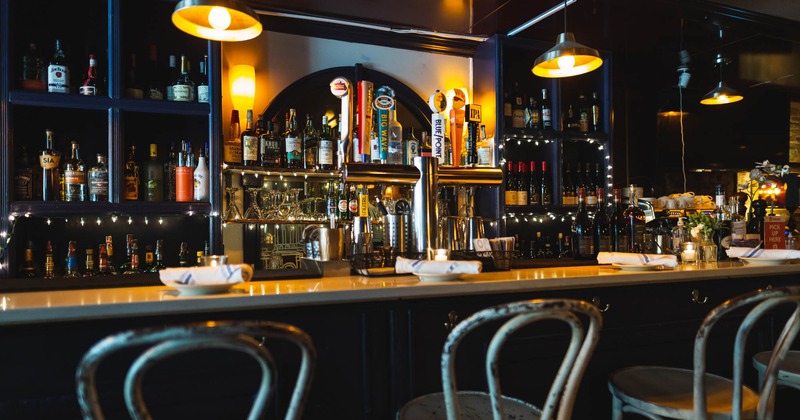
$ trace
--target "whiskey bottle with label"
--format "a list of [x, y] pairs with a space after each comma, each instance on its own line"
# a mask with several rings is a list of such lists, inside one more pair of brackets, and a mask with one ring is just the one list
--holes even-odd
[[186, 102], [195, 102], [195, 85], [189, 75], [189, 64], [186, 56], [182, 54], [180, 58], [180, 74], [177, 79], [172, 85], [172, 89], [173, 101]]
[[55, 93], [70, 93], [70, 82], [69, 69], [62, 47], [61, 41], [56, 38], [55, 45], [55, 52], [48, 66], [48, 92]]
[[223, 147], [223, 162], [229, 165], [242, 165], [242, 149], [240, 123], [239, 114], [239, 110], [232, 110], [228, 133], [228, 136], [225, 141]]
[[144, 197], [145, 201], [163, 201], [164, 197], [164, 180], [163, 165], [158, 156], [158, 145], [152, 142], [149, 146], [149, 156], [145, 163], [144, 168], [145, 179], [144, 188]]
[[246, 115], [246, 123], [245, 130], [241, 132], [242, 158], [244, 166], [257, 166], [259, 161], [259, 141], [253, 123], [253, 113], [252, 109], [248, 109]]
[[97, 154], [97, 159], [96, 164], [89, 169], [88, 182], [89, 200], [96, 202], [108, 201], [109, 196], [108, 193], [108, 168], [106, 164], [106, 156], [102, 154]]
[[54, 201], [59, 199], [61, 194], [60, 187], [60, 167], [61, 153], [53, 149], [53, 130], [46, 130], [46, 145], [45, 149], [41, 151], [39, 158], [40, 166], [42, 169], [42, 201]]
[[66, 160], [64, 164], [64, 195], [65, 201], [86, 201], [87, 192], [86, 177], [86, 166], [79, 154], [79, 146], [77, 142], [73, 141], [71, 143], [72, 147], [71, 158]]
[[139, 200], [140, 171], [138, 163], [136, 162], [135, 151], [135, 146], [131, 145], [129, 149], [128, 158], [125, 164], [124, 172], [124, 176], [123, 199], [133, 201]]

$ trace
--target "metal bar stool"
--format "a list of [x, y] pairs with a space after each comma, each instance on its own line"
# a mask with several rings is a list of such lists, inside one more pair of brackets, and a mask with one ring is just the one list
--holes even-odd
[[[790, 345], [800, 330], [800, 296], [797, 288], [786, 288], [751, 292], [726, 301], [711, 311], [706, 317], [697, 332], [694, 347], [694, 370], [652, 366], [638, 366], [620, 369], [610, 375], [609, 386], [613, 401], [612, 416], [613, 420], [621, 420], [624, 412], [638, 414], [651, 419], [674, 418], [699, 420], [711, 417], [715, 419], [771, 418], [773, 407], [771, 402], [774, 394], [778, 368], [783, 361]], [[765, 374], [766, 379], [759, 394], [743, 384], [744, 347], [749, 333], [758, 319], [775, 308], [783, 305], [794, 306], [794, 311], [784, 326]], [[706, 372], [706, 354], [707, 340], [713, 326], [724, 316], [735, 310], [747, 306], [754, 306], [739, 325], [735, 339], [733, 357], [733, 380], [714, 375]]]
[[[792, 350], [787, 353], [786, 357], [781, 365], [778, 373], [777, 382], [778, 386], [788, 386], [800, 390], [800, 351], [796, 351]], [[759, 380], [759, 384], [763, 383], [764, 378], [769, 362], [772, 357], [772, 351], [764, 351], [753, 356], [753, 364], [758, 373]]]
[[[424, 395], [414, 399], [405, 404], [398, 413], [398, 418], [411, 420], [434, 419], [461, 419], [462, 412], [467, 418], [488, 418], [490, 413], [495, 420], [506, 419], [552, 419], [569, 419], [580, 382], [598, 339], [602, 323], [601, 312], [593, 305], [584, 301], [564, 299], [539, 299], [509, 303], [488, 308], [477, 312], [457, 325], [447, 337], [441, 357], [443, 392]], [[542, 409], [523, 401], [501, 395], [499, 372], [499, 357], [503, 344], [515, 332], [524, 326], [546, 319], [563, 321], [570, 327], [571, 337], [569, 345]], [[485, 362], [485, 368], [489, 386], [489, 393], [474, 391], [458, 391], [455, 376], [455, 358], [457, 349], [465, 335], [487, 322], [508, 319], [497, 330], [490, 341]], [[588, 330], [584, 331], [584, 324], [579, 315], [588, 320]]]
[[300, 419], [315, 366], [316, 355], [312, 340], [305, 332], [291, 325], [264, 321], [238, 321], [210, 322], [126, 331], [106, 337], [95, 344], [82, 358], [76, 372], [77, 394], [83, 417], [87, 419], [104, 419], [96, 386], [95, 375], [99, 364], [111, 354], [126, 348], [145, 346], [145, 350], [135, 360], [127, 371], [124, 387], [125, 404], [132, 419], [152, 419], [151, 415], [143, 399], [142, 384], [146, 372], [154, 365], [166, 358], [180, 353], [204, 349], [221, 349], [241, 352], [250, 356], [259, 364], [262, 373], [259, 388], [249, 413], [248, 419], [262, 418], [271, 397], [276, 368], [272, 355], [263, 344], [263, 338], [273, 338], [282, 339], [297, 345], [301, 353], [301, 364], [285, 419]]

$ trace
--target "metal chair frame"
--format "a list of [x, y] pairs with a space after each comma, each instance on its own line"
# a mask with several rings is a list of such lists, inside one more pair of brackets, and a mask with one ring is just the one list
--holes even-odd
[[[753, 306], [738, 328], [734, 344], [733, 363], [732, 420], [742, 419], [744, 350], [747, 338], [757, 321], [765, 314], [780, 306], [794, 304], [795, 309], [785, 325], [775, 345], [775, 350], [768, 366], [756, 409], [756, 419], [769, 419], [772, 415], [772, 398], [774, 394], [778, 370], [788, 351], [790, 346], [800, 331], [800, 288], [791, 287], [754, 291], [728, 300], [709, 312], [697, 332], [695, 338], [692, 376], [693, 386], [692, 394], [693, 406], [691, 419], [707, 419], [706, 374], [706, 352], [708, 337], [715, 324], [726, 315], [735, 310], [749, 305]], [[678, 417], [681, 409], [667, 407], [653, 408], [661, 413], [652, 413], [641, 405], [635, 406], [629, 404], [636, 398], [625, 395], [623, 390], [617, 389], [613, 382], [614, 373], [609, 381], [609, 386], [613, 400], [613, 419], [620, 420], [623, 412], [633, 412], [652, 419], [661, 419], [661, 415]], [[621, 372], [632, 368], [624, 368], [617, 372]]]
[[260, 367], [262, 374], [259, 388], [247, 419], [262, 418], [271, 397], [276, 367], [273, 357], [263, 343], [263, 338], [275, 338], [285, 340], [297, 345], [301, 352], [300, 368], [285, 418], [294, 420], [301, 417], [315, 367], [316, 353], [312, 340], [304, 331], [287, 324], [264, 321], [231, 321], [211, 322], [131, 330], [108, 336], [98, 342], [85, 354], [78, 366], [76, 373], [77, 396], [84, 419], [104, 419], [95, 381], [96, 371], [101, 362], [117, 351], [131, 347], [148, 346], [131, 365], [126, 375], [124, 387], [124, 397], [129, 414], [134, 419], [152, 419], [143, 398], [142, 385], [145, 373], [153, 366], [168, 357], [185, 352], [203, 349], [223, 349], [241, 352], [254, 358]]
[[[800, 390], [800, 370], [786, 366], [785, 362], [780, 368], [778, 374], [777, 385], [789, 387]], [[763, 383], [769, 360], [772, 354], [772, 351], [766, 351], [753, 356], [753, 364], [757, 371], [759, 376], [759, 384]], [[787, 354], [784, 362], [791, 361], [791, 365], [797, 366], [800, 362], [800, 351], [794, 351], [790, 350]], [[767, 360], [766, 364], [759, 358], [763, 355]]]

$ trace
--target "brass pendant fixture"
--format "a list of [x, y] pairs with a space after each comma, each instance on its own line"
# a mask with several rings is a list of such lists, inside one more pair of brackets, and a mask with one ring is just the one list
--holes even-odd
[[729, 87], [724, 83], [723, 74], [723, 68], [730, 63], [730, 59], [724, 57], [721, 51], [723, 35], [722, 26], [719, 30], [720, 46], [720, 51], [716, 56], [714, 61], [715, 65], [719, 67], [720, 76], [720, 80], [717, 86], [702, 97], [700, 103], [704, 105], [725, 105], [743, 100], [743, 96], [737, 91]]
[[567, 1], [565, 0], [564, 13], [564, 21], [565, 31], [558, 36], [556, 45], [537, 58], [532, 69], [533, 74], [541, 77], [550, 78], [558, 78], [574, 76], [590, 72], [600, 67], [603, 62], [597, 50], [586, 46], [576, 42], [574, 36], [571, 32], [567, 32], [566, 12]]
[[182, 0], [176, 6], [172, 15], [172, 22], [179, 29], [191, 35], [206, 39], [218, 41], [244, 41], [257, 37], [262, 31], [262, 25], [258, 16], [251, 8], [242, 2], [235, 0]]

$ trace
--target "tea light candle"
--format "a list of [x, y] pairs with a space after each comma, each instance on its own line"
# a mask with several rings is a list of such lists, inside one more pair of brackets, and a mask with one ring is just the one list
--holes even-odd
[[693, 242], [684, 242], [681, 254], [681, 260], [684, 262], [695, 262], [697, 259], [697, 251]]
[[448, 259], [449, 250], [447, 249], [435, 249], [434, 252], [435, 252], [434, 257], [434, 261], [447, 261]]

